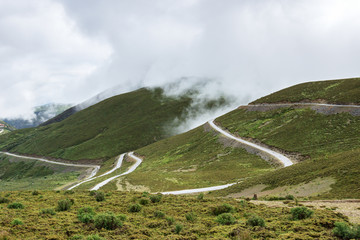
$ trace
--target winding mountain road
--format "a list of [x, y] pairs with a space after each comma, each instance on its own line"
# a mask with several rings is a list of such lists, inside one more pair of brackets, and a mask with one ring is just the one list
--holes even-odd
[[0, 132], [1, 135], [4, 131], [4, 129], [1, 129]]
[[91, 189], [89, 190], [97, 190], [99, 189], [114, 179], [119, 177], [122, 176], [126, 175], [133, 172], [142, 162], [142, 159], [134, 155], [134, 152], [130, 152], [129, 154], [128, 152], [128, 156], [135, 160], [135, 162], [127, 171], [123, 173], [112, 177], [105, 180], [106, 181], [101, 182], [95, 186]]
[[82, 184], [93, 180], [110, 174], [121, 167], [125, 154], [126, 153], [119, 155], [116, 165], [112, 169], [101, 175], [95, 177], [89, 178], [86, 179], [74, 185], [67, 189], [70, 190], [71, 190], [81, 185]]
[[290, 166], [294, 164], [290, 159], [280, 153], [274, 151], [267, 148], [263, 147], [251, 142], [244, 140], [229, 133], [217, 126], [214, 122], [214, 120], [212, 120], [208, 122], [209, 124], [212, 128], [228, 138], [232, 139], [236, 141], [246, 145], [252, 148], [254, 148], [258, 150], [268, 154], [272, 156], [279, 161], [286, 167]]
[[[226, 131], [222, 129], [214, 123], [214, 119], [208, 122], [208, 123], [213, 129], [228, 138], [236, 141], [240, 143], [256, 150], [267, 154], [278, 160], [285, 168], [294, 164], [290, 159], [280, 153], [267, 148], [245, 140], [241, 138], [237, 137]], [[115, 167], [109, 171], [99, 176], [95, 177], [101, 166], [95, 165], [90, 165], [76, 164], [57, 162], [41, 158], [38, 158], [23, 156], [6, 152], [0, 152], [0, 153], [16, 157], [35, 160], [56, 164], [68, 166], [80, 167], [93, 168], [92, 173], [84, 180], [69, 188], [69, 190], [75, 188], [83, 183], [91, 181], [97, 178], [105, 176], [110, 174], [121, 167], [125, 154], [121, 154], [118, 159], [117, 163]], [[275, 107], [300, 105], [309, 106], [320, 106], [339, 108], [341, 109], [346, 108], [350, 108], [358, 110], [360, 107], [359, 105], [339, 105], [331, 104], [309, 103], [291, 103], [287, 104], [260, 104], [248, 105], [245, 107]], [[135, 171], [138, 166], [142, 163], [142, 159], [133, 154], [135, 153], [131, 152], [127, 155], [136, 161], [127, 171], [123, 173], [109, 178], [99, 183], [89, 190], [97, 190], [99, 189], [114, 179], [126, 175]], [[230, 183], [230, 184], [208, 187], [205, 188], [189, 189], [174, 191], [162, 192], [162, 194], [174, 194], [172, 195], [197, 193], [217, 190], [224, 189], [233, 185], [237, 183]]]
[[31, 157], [25, 156], [20, 155], [7, 152], [0, 151], [0, 154], [4, 154], [10, 156], [16, 157], [24, 159], [28, 159], [33, 160], [45, 162], [53, 164], [68, 166], [78, 167], [87, 168], [93, 168], [92, 172], [91, 173], [87, 178], [87, 179], [91, 178], [96, 175], [100, 168], [100, 166], [98, 165], [94, 165], [78, 164], [66, 163], [53, 161], [42, 158]]

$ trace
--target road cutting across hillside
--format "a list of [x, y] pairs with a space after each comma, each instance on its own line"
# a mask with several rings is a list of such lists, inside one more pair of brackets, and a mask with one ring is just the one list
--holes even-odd
[[100, 167], [99, 165], [95, 165], [77, 164], [68, 163], [53, 161], [42, 158], [31, 157], [25, 156], [20, 155], [7, 152], [4, 152], [0, 151], [0, 154], [4, 154], [10, 156], [19, 158], [33, 160], [45, 162], [52, 164], [62, 165], [67, 166], [79, 167], [86, 168], [91, 168], [93, 169], [91, 173], [86, 179], [88, 179], [94, 177], [97, 173], [99, 171]]
[[74, 185], [67, 189], [70, 190], [71, 190], [79, 186], [84, 183], [91, 181], [100, 177], [102, 177], [110, 174], [121, 167], [125, 154], [126, 153], [122, 154], [118, 157], [116, 164], [112, 169], [101, 175], [94, 177], [85, 179], [85, 180], [78, 183]]
[[128, 153], [128, 156], [135, 160], [135, 162], [127, 171], [123, 173], [112, 177], [105, 180], [106, 181], [101, 182], [89, 190], [97, 190], [99, 189], [114, 179], [118, 178], [118, 177], [126, 175], [131, 173], [142, 163], [142, 159], [136, 156], [135, 156], [133, 152], [129, 152], [131, 153]]

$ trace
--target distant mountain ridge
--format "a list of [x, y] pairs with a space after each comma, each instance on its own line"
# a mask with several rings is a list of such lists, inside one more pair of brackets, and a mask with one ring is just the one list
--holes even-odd
[[191, 105], [197, 96], [197, 92], [188, 92], [182, 95], [171, 97], [167, 96], [161, 88], [150, 89], [143, 88], [138, 90], [109, 98], [69, 116], [65, 120], [37, 128], [19, 130], [5, 136], [0, 137], [0, 149], [25, 154], [31, 154], [71, 160], [90, 159], [108, 159], [124, 152], [139, 148], [174, 134], [171, 130], [187, 118], [188, 113], [208, 111], [210, 112], [227, 104], [226, 98], [221, 97], [214, 99], [205, 99], [202, 104]]
[[52, 103], [43, 105], [34, 108], [34, 116], [36, 116], [31, 119], [17, 118], [6, 118], [2, 120], [13, 126], [17, 129], [29, 128], [38, 126], [39, 125], [51, 118], [61, 113], [72, 106], [73, 105], [67, 104], [63, 104]]

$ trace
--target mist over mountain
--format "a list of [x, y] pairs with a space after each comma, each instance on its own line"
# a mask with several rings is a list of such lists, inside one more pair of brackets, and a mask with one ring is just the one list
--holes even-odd
[[34, 107], [33, 110], [34, 108], [33, 116], [29, 118], [25, 117], [11, 118], [5, 118], [2, 120], [18, 129], [28, 128], [35, 127], [46, 121], [63, 112], [72, 106], [71, 104], [62, 104], [50, 103], [40, 106]]

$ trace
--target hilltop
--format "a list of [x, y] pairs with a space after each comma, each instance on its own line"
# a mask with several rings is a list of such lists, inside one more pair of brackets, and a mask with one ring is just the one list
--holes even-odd
[[352, 78], [350, 79], [346, 79], [332, 80], [322, 81], [308, 82], [289, 87], [258, 99], [250, 103], [251, 104], [278, 103], [291, 103], [310, 102], [336, 104], [353, 104], [360, 105], [360, 78]]

